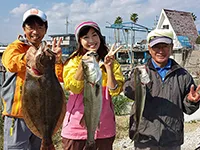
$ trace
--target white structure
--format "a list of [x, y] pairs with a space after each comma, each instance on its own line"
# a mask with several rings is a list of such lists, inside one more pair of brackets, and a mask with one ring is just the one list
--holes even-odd
[[5, 51], [6, 47], [0, 47], [0, 53], [3, 53]]
[[175, 36], [174, 39], [174, 49], [193, 48], [195, 44], [196, 40], [198, 36], [198, 32], [194, 23], [194, 21], [191, 13], [190, 12], [178, 11], [174, 10], [162, 9], [158, 22], [156, 28], [162, 29], [161, 28], [169, 29], [173, 31]]
[[60, 40], [58, 39], [62, 38], [61, 49], [62, 47], [62, 56], [66, 56], [67, 57], [72, 53], [73, 53], [76, 48], [76, 44], [75, 35], [73, 34], [52, 34], [54, 35], [49, 35], [51, 38], [51, 40], [48, 40], [47, 43], [51, 45], [54, 38], [57, 40]]

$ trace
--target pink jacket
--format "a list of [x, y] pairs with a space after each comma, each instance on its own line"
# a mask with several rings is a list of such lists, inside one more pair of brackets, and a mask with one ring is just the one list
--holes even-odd
[[[70, 95], [67, 104], [67, 110], [63, 124], [61, 135], [62, 137], [70, 139], [86, 139], [87, 137], [87, 132], [86, 128], [80, 125], [80, 122], [82, 118], [84, 113], [83, 94], [83, 82], [85, 81], [79, 81], [75, 80], [73, 76], [77, 69], [81, 58], [82, 57], [78, 56], [76, 57], [71, 59], [64, 67], [63, 73], [64, 87], [68, 90], [70, 90]], [[102, 73], [102, 93], [103, 97], [102, 110], [100, 117], [100, 125], [95, 134], [95, 138], [106, 138], [113, 137], [116, 133], [115, 117], [113, 103], [112, 105], [112, 100], [111, 96], [117, 95], [121, 92], [124, 81], [124, 77], [123, 77], [119, 63], [115, 61], [113, 69], [115, 77], [119, 86], [116, 90], [111, 90], [106, 87], [107, 79], [106, 73], [101, 67]]]

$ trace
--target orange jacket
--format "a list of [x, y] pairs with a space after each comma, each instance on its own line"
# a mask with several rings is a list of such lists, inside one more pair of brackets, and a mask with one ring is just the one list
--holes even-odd
[[[6, 69], [7, 72], [5, 84], [2, 85], [2, 90], [1, 92], [4, 109], [2, 113], [4, 115], [16, 117], [21, 118], [23, 118], [22, 111], [22, 91], [25, 78], [26, 68], [26, 57], [25, 55], [30, 46], [19, 40], [15, 40], [13, 43], [9, 44], [5, 51], [4, 52], [2, 58], [2, 63]], [[55, 68], [59, 80], [62, 81], [62, 64], [58, 64]], [[10, 79], [11, 76], [16, 75], [16, 77], [12, 79], [12, 83]], [[12, 87], [8, 87], [9, 82]]]

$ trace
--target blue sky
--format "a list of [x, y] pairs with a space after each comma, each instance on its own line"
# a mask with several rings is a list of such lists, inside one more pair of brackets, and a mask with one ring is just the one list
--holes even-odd
[[[68, 33], [74, 33], [74, 29], [78, 22], [85, 20], [91, 20], [96, 21], [99, 25], [101, 29], [102, 33], [111, 39], [113, 38], [113, 30], [104, 27], [109, 24], [106, 22], [113, 23], [117, 16], [121, 16], [124, 22], [129, 21], [130, 15], [132, 13], [138, 13], [138, 21], [137, 23], [150, 28], [154, 27], [155, 19], [157, 15], [159, 18], [162, 8], [182, 11], [193, 12], [197, 16], [197, 20], [195, 22], [198, 30], [200, 30], [200, 1], [196, 0], [169, 0], [165, 1], [159, 0], [62, 0], [26, 0], [2, 0], [0, 8], [0, 43], [9, 43], [15, 40], [19, 34], [24, 34], [21, 26], [23, 13], [30, 8], [34, 7], [44, 11], [47, 15], [49, 23], [49, 28], [45, 39], [49, 39], [48, 35], [53, 34], [57, 34], [66, 33], [66, 19], [68, 16]], [[140, 41], [145, 38], [144, 33], [139, 33], [136, 36], [136, 40]]]

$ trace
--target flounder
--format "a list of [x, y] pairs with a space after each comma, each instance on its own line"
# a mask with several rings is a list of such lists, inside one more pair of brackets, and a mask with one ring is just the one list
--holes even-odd
[[65, 95], [61, 86], [56, 76], [55, 71], [55, 55], [47, 45], [46, 47], [46, 42], [42, 42], [40, 48], [36, 52], [35, 57], [27, 59], [27, 65], [25, 81], [23, 88], [22, 101], [22, 108], [24, 119], [29, 129], [37, 136], [42, 139], [41, 150], [54, 150], [55, 148], [52, 141], [52, 137], [57, 131], [60, 127], [64, 118], [66, 106], [66, 100]]

